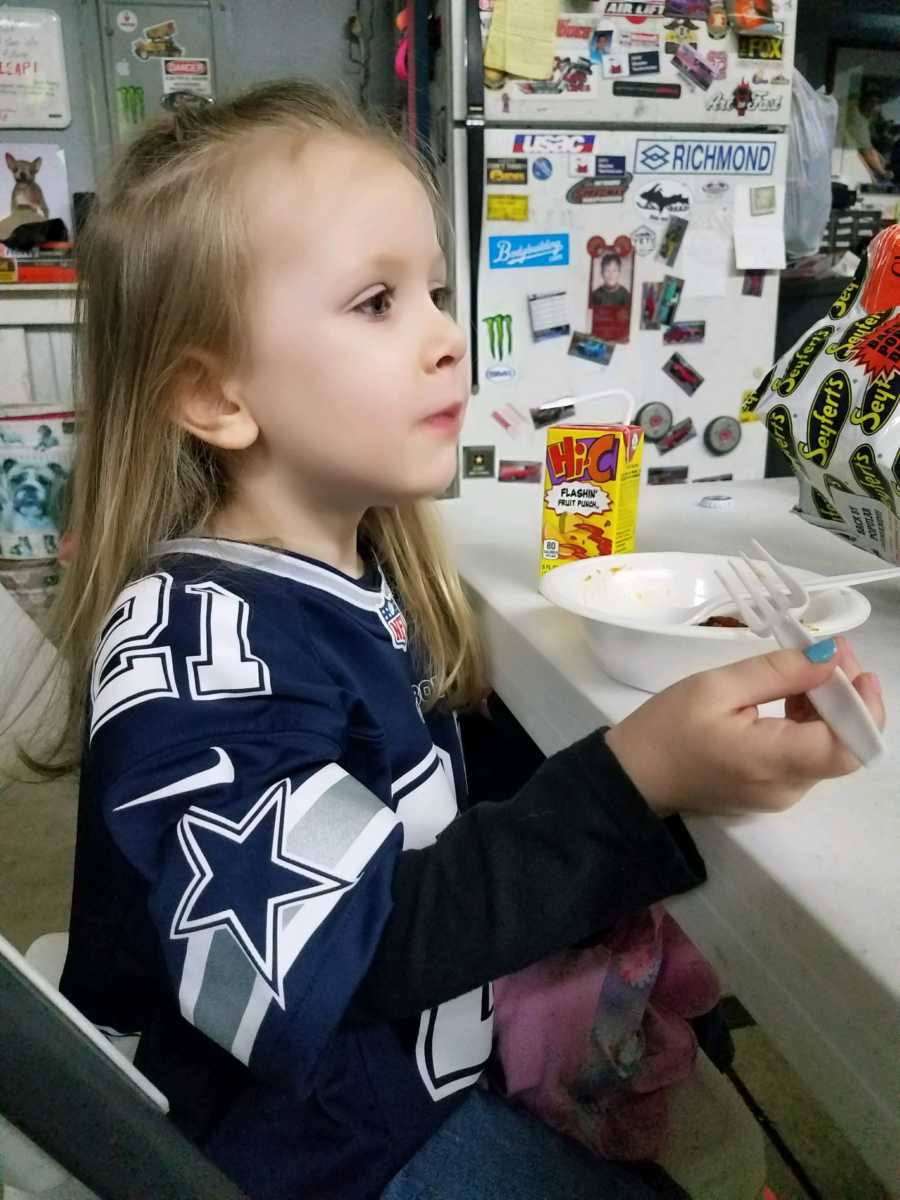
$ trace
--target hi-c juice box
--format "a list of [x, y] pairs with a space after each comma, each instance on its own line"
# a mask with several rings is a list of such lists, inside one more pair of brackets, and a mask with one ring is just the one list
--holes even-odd
[[579, 426], [571, 425], [553, 426], [548, 429], [545, 465], [541, 549], [541, 576], [559, 565], [589, 557], [630, 552], [634, 547], [644, 430], [637, 426], [612, 424]]

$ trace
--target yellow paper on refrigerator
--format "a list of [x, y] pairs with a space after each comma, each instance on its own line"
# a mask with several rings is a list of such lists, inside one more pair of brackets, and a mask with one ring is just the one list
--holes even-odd
[[644, 431], [636, 425], [561, 425], [548, 428], [545, 464], [541, 548], [541, 575], [563, 564], [596, 556], [624, 553], [634, 550]]
[[484, 57], [484, 66], [529, 79], [546, 79], [552, 76], [556, 25], [559, 9], [559, 0], [495, 0]]

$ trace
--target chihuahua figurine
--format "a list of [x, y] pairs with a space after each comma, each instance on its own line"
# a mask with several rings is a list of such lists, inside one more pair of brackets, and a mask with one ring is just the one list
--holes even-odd
[[5, 156], [7, 165], [15, 180], [11, 196], [11, 210], [26, 208], [37, 212], [46, 219], [49, 218], [49, 210], [41, 187], [34, 180], [42, 165], [42, 157], [39, 156], [32, 161], [17, 159], [7, 152]]

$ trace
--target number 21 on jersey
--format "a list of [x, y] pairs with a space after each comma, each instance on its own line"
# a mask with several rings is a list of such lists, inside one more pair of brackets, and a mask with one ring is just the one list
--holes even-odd
[[[164, 571], [137, 580], [122, 590], [102, 631], [95, 654], [91, 682], [91, 737], [106, 721], [129, 708], [160, 697], [179, 697], [172, 649], [164, 637], [169, 624], [172, 577]], [[184, 658], [191, 698], [200, 701], [271, 693], [269, 666], [251, 653], [248, 636], [249, 606], [247, 601], [212, 581], [186, 585], [185, 592], [197, 597], [197, 653]]]

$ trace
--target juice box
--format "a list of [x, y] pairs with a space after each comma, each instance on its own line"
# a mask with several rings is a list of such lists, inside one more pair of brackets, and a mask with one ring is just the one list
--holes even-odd
[[545, 465], [541, 546], [541, 576], [559, 565], [589, 557], [629, 552], [634, 549], [638, 496], [640, 484], [643, 432], [639, 426], [612, 424], [608, 425], [561, 425], [548, 428]]

